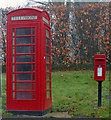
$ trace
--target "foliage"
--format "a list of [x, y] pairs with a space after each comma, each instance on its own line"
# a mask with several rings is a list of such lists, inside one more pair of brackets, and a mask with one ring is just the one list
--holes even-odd
[[109, 29], [109, 18], [108, 3], [85, 3], [87, 4], [82, 3], [76, 4], [76, 3], [73, 5], [68, 7], [63, 5], [55, 6], [50, 6], [51, 11], [50, 14], [51, 18], [52, 38], [52, 65], [56, 63], [59, 65], [67, 65], [68, 68], [72, 63], [78, 64], [79, 63], [83, 63], [87, 64], [88, 63], [92, 63], [94, 60], [94, 55], [97, 54], [106, 54], [107, 58], [107, 63], [109, 60], [109, 34], [110, 36]]
[[[106, 54], [107, 60], [108, 63], [109, 61], [109, 34], [110, 36], [109, 27], [109, 4], [107, 3], [96, 3], [92, 2], [94, 3], [75, 3], [71, 4], [71, 3], [66, 6], [61, 3], [62, 4], [59, 4], [53, 3], [53, 5], [47, 6], [37, 6], [45, 10], [50, 14], [51, 20], [50, 22], [51, 26], [51, 32], [52, 40], [51, 38], [52, 52], [52, 66], [56, 64], [59, 65], [66, 65], [68, 69], [73, 63], [76, 64], [92, 64], [94, 60], [94, 55], [97, 54]], [[2, 39], [1, 40], [3, 44], [3, 52], [2, 54], [6, 55], [6, 35], [4, 36], [3, 34], [6, 33], [6, 30], [7, 29], [2, 29]], [[4, 10], [4, 14], [5, 16], [8, 11], [12, 10], [12, 8]], [[6, 22], [1, 27], [6, 28]]]

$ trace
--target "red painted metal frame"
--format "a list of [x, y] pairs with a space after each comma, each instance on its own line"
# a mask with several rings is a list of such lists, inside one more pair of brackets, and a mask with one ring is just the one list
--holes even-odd
[[[7, 111], [43, 111], [47, 109], [51, 108], [52, 104], [51, 87], [51, 33], [50, 24], [45, 23], [42, 19], [43, 15], [50, 23], [50, 18], [47, 12], [40, 9], [32, 8], [20, 8], [22, 9], [15, 10], [9, 13], [8, 12], [7, 31], [7, 104]], [[49, 30], [50, 35], [49, 39], [50, 43], [49, 48], [50, 52], [48, 56], [50, 57], [50, 63], [47, 63], [50, 65], [50, 69], [48, 73], [49, 73], [50, 77], [49, 81], [50, 83], [50, 89], [46, 89], [47, 80], [46, 79], [46, 29]], [[13, 54], [13, 46], [15, 47], [18, 46], [31, 46], [31, 53], [18, 53], [16, 54], [16, 48], [15, 50], [15, 54]], [[16, 72], [16, 64], [31, 64], [31, 72]], [[16, 73], [31, 73], [31, 81], [16, 81]], [[11, 21], [11, 17], [14, 16], [26, 16], [28, 15], [37, 15], [37, 20], [21, 20]], [[16, 93], [17, 91], [26, 92], [30, 91], [32, 94], [32, 99], [16, 99]], [[21, 63], [16, 63], [16, 55], [27, 55], [31, 55], [31, 62]], [[31, 38], [31, 44], [28, 44], [16, 45], [16, 37], [27, 37], [30, 36]], [[16, 83], [31, 83], [32, 85], [32, 90], [16, 90]], [[31, 35], [24, 35], [16, 36], [16, 28], [28, 28], [30, 27], [31, 28]], [[50, 98], [47, 99], [47, 92], [45, 91], [50, 91]], [[13, 43], [12, 38], [14, 37], [15, 39], [15, 45], [13, 45]], [[33, 33], [32, 28], [35, 28], [35, 35], [32, 34]], [[15, 36], [13, 36], [12, 37], [13, 29], [15, 30]], [[33, 73], [35, 73], [35, 81], [33, 81]], [[35, 36], [35, 43], [34, 45], [33, 42], [33, 36]], [[33, 46], [35, 45], [35, 53], [33, 53]], [[35, 55], [35, 62], [33, 62], [33, 55]], [[15, 66], [15, 71], [13, 72], [13, 63]], [[35, 90], [33, 90], [33, 83], [35, 83]], [[13, 99], [13, 92], [15, 92], [15, 99]], [[35, 71], [33, 71], [33, 66], [35, 63]], [[15, 75], [15, 81], [13, 81], [13, 74]], [[12, 60], [13, 55], [15, 56], [14, 63], [13, 62], [13, 58]], [[34, 94], [33, 92], [35, 92], [36, 97], [34, 100]], [[13, 82], [15, 86], [14, 85], [15, 90], [13, 90]], [[45, 60], [44, 58], [45, 56]]]
[[[26, 63], [28, 62], [24, 63], [16, 63], [16, 57], [15, 56], [17, 55], [24, 55], [19, 53], [19, 54], [16, 53], [16, 50], [15, 48], [15, 53], [16, 54], [12, 54], [12, 57], [14, 55], [15, 59], [15, 63], [13, 63], [13, 66], [15, 64], [15, 72], [11, 73], [14, 74], [15, 74], [15, 80], [16, 80], [16, 73], [31, 73], [31, 80], [30, 83], [32, 83], [32, 90], [16, 90], [16, 83], [24, 82], [24, 83], [28, 81], [16, 81], [13, 82], [12, 80], [12, 84], [15, 83], [15, 90], [12, 90], [12, 92], [15, 92], [15, 101], [16, 99], [16, 92], [32, 92], [32, 100], [33, 98], [33, 92], [35, 92], [35, 90], [33, 90], [33, 83], [35, 83], [35, 81], [33, 81], [33, 75], [32, 74], [36, 72], [33, 71], [33, 64], [36, 62], [30, 62]], [[16, 36], [16, 27], [15, 30], [15, 37], [14, 35], [15, 41], [15, 45], [12, 45], [16, 48], [16, 46], [31, 46], [31, 53], [28, 54], [31, 54], [31, 61], [33, 61], [33, 57], [32, 54], [35, 55], [35, 53], [33, 53], [33, 44], [34, 46], [36, 45], [32, 43], [33, 41], [32, 37], [36, 35], [32, 35], [32, 26], [31, 28], [31, 35], [23, 35], [25, 36], [21, 35], [23, 36], [20, 35]], [[17, 72], [16, 69], [16, 65], [18, 64], [31, 64], [31, 72]], [[31, 36], [31, 44], [22, 44], [16, 45], [16, 37], [28, 37], [26, 36]], [[24, 53], [25, 56], [27, 53]]]
[[[104, 81], [105, 79], [106, 65], [106, 56], [103, 54], [99, 54], [101, 55], [95, 55], [94, 66], [94, 80], [99, 81]], [[102, 76], [97, 76], [97, 70], [99, 66], [100, 64], [102, 68]]]

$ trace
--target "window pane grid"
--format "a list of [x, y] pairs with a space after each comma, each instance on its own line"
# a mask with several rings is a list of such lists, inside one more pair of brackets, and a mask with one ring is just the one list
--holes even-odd
[[[16, 84], [16, 91], [20, 90], [25, 91], [23, 90], [27, 91], [25, 90], [30, 91], [36, 90], [35, 89], [35, 82], [23, 82], [25, 83], [20, 82], [16, 82], [13, 84]], [[15, 90], [14, 88], [13, 90]]]
[[[24, 81], [13, 81], [13, 83], [24, 83]], [[25, 81], [25, 83], [35, 83], [35, 81]]]
[[51, 94], [50, 96], [51, 92], [50, 93], [51, 88], [51, 81], [50, 76], [51, 78], [50, 74], [51, 76], [50, 70], [51, 72], [50, 63], [51, 57], [50, 56], [51, 50], [50, 43], [50, 39], [49, 41], [50, 35], [49, 30], [46, 29], [46, 98], [49, 99], [50, 99]]
[[49, 48], [50, 47], [46, 47], [46, 54], [49, 54], [50, 53]]
[[13, 52], [11, 53], [15, 54], [15, 48], [14, 45], [12, 49], [14, 50], [12, 50]]
[[31, 28], [16, 28], [16, 35], [31, 35]]
[[26, 44], [24, 45], [28, 44], [31, 44], [31, 37], [16, 37], [16, 45], [22, 44], [20, 45]]
[[48, 100], [50, 97], [50, 91], [48, 91], [50, 90], [46, 91], [46, 96]]
[[36, 44], [19, 44], [15, 45], [12, 45], [16, 47], [17, 46], [31, 46]]
[[13, 45], [15, 45], [15, 38], [13, 38]]
[[46, 30], [46, 37], [49, 38], [49, 30]]
[[50, 39], [46, 38], [46, 45], [49, 46], [50, 45], [49, 40]]
[[15, 29], [13, 27], [13, 36], [15, 36]]
[[31, 53], [31, 46], [16, 46], [16, 53]]
[[50, 86], [50, 82], [48, 80], [46, 83], [46, 89], [50, 89], [51, 87]]
[[15, 61], [15, 56], [13, 54], [12, 58], [13, 56], [12, 60], [13, 58], [13, 64]]
[[11, 90], [14, 92], [37, 92], [34, 90]]
[[33, 38], [33, 44], [35, 44], [35, 35]]
[[35, 92], [31, 91], [26, 91], [28, 92], [24, 91], [25, 92], [16, 91], [18, 92], [13, 92], [13, 99], [18, 100], [35, 100], [36, 99], [36, 95]]
[[28, 92], [30, 91], [26, 92], [16, 92], [16, 99], [32, 99], [32, 92]]
[[17, 29], [13, 30], [13, 36], [16, 35], [14, 39], [13, 37], [13, 51], [12, 51], [14, 55], [13, 56], [13, 88], [13, 99], [22, 100], [35, 99], [35, 82], [34, 84], [35, 78], [35, 46], [35, 28], [15, 28]]
[[48, 64], [46, 64], [46, 72], [49, 72], [50, 70], [50, 65]]
[[15, 99], [15, 92], [13, 92], [13, 99]]
[[35, 73], [35, 71], [31, 71], [29, 72], [13, 72], [14, 74], [18, 73], [22, 74], [23, 73], [32, 73], [30, 74]]
[[46, 56], [46, 63], [50, 63], [50, 56]]
[[22, 63], [31, 62], [31, 55], [16, 55], [16, 63]]
[[35, 55], [35, 53], [15, 53], [17, 54], [13, 54], [16, 55]]

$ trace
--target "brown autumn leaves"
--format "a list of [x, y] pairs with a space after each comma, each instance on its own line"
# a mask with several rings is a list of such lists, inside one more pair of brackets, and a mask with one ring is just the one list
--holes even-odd
[[[89, 64], [93, 62], [95, 53], [96, 54], [106, 54], [107, 60], [108, 63], [109, 59], [109, 50], [110, 52], [109, 37], [110, 34], [109, 29], [109, 4], [107, 3], [82, 3], [76, 4], [67, 6], [61, 5], [55, 5], [47, 7], [42, 7], [43, 9], [48, 10], [49, 13], [51, 18], [51, 34], [52, 38], [51, 41], [52, 49], [51, 47], [52, 61], [52, 65], [54, 64], [61, 65], [65, 65], [68, 67], [72, 64], [80, 64], [84, 63]], [[4, 50], [3, 53], [4, 55]]]

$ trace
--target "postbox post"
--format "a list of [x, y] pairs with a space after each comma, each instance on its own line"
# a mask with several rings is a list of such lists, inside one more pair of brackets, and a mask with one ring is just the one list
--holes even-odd
[[98, 81], [98, 107], [100, 107], [102, 102], [101, 103], [102, 99], [102, 81], [106, 80], [105, 79], [106, 64], [106, 56], [103, 54], [99, 55], [95, 55], [94, 66], [94, 80], [97, 81]]
[[102, 106], [101, 105], [102, 92], [102, 81], [98, 81], [98, 107]]

